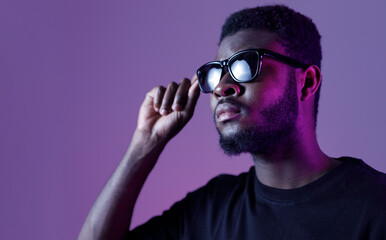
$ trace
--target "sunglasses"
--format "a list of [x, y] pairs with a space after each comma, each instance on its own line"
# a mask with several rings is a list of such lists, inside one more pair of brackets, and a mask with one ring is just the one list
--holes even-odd
[[220, 61], [213, 61], [205, 64], [197, 70], [197, 74], [200, 90], [205, 93], [211, 93], [219, 83], [226, 72], [223, 70], [225, 66], [233, 79], [237, 82], [249, 82], [258, 76], [260, 72], [262, 64], [263, 56], [268, 56], [293, 67], [306, 69], [309, 65], [301, 63], [301, 62], [275, 52], [265, 49], [248, 49], [236, 53], [226, 60]]

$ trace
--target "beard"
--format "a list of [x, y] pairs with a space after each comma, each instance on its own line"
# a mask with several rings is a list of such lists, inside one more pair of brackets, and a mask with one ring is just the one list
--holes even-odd
[[[282, 143], [290, 138], [294, 132], [296, 121], [298, 114], [298, 105], [296, 83], [294, 71], [291, 71], [288, 76], [288, 80], [284, 94], [273, 104], [262, 111], [264, 123], [250, 127], [230, 136], [224, 137], [217, 128], [220, 138], [219, 142], [221, 147], [224, 151], [224, 153], [230, 156], [235, 155], [239, 155], [242, 153], [250, 153], [256, 155], [266, 155], [274, 152]], [[229, 102], [243, 108], [240, 103], [232, 99]]]

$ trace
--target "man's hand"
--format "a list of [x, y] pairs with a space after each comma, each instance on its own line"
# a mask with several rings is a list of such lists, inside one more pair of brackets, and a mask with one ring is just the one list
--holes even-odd
[[138, 119], [137, 131], [144, 133], [148, 136], [153, 144], [159, 141], [165, 144], [180, 131], [191, 118], [193, 114], [196, 103], [200, 93], [198, 85], [198, 81], [196, 75], [192, 79], [192, 84], [188, 78], [182, 80], [180, 84], [173, 82], [169, 84], [166, 88], [162, 86], [156, 87], [146, 94], [146, 97], [140, 108]]
[[156, 87], [149, 92], [140, 108], [137, 127], [128, 150], [115, 171], [107, 183], [94, 204], [84, 224], [78, 239], [121, 239], [126, 235], [130, 225], [131, 218], [136, 200], [143, 185], [148, 175], [152, 169], [167, 142], [180, 131], [191, 118], [199, 95], [198, 79], [194, 75], [192, 84], [188, 79], [184, 79], [179, 85], [175, 83], [169, 84], [167, 88], [161, 87]]

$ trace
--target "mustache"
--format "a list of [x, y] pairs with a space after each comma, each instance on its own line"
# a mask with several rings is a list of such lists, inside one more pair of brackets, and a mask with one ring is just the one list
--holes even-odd
[[237, 107], [241, 110], [245, 110], [249, 108], [244, 104], [238, 101], [233, 98], [223, 98], [221, 99], [220, 99], [216, 106], [216, 110], [217, 108], [220, 104], [222, 104], [227, 103], [233, 105]]

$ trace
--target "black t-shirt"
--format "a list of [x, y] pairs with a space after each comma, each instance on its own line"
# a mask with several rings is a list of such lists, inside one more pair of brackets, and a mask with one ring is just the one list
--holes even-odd
[[184, 199], [176, 203], [161, 215], [150, 220], [129, 233], [131, 239], [265, 239], [297, 239], [386, 239], [386, 175], [373, 169], [358, 159], [343, 157], [338, 159], [342, 164], [328, 172], [318, 179], [300, 188], [285, 190], [269, 187], [260, 183], [257, 178], [253, 166], [249, 171], [238, 176], [226, 175], [221, 175], [213, 179], [205, 186], [188, 194]]

